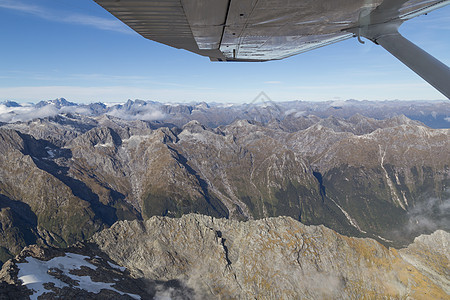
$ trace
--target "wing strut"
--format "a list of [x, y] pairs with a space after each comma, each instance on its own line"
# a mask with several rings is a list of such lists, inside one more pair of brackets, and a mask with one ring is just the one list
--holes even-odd
[[362, 35], [371, 40], [375, 43], [380, 45], [421, 77], [434, 87], [445, 96], [450, 99], [450, 68], [402, 36], [398, 31], [399, 24], [379, 24], [370, 26]]

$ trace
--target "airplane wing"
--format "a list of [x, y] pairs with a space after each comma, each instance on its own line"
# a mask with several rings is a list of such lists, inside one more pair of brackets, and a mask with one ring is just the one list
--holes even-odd
[[[214, 61], [264, 61], [281, 59], [350, 38], [363, 36], [381, 45], [392, 53], [390, 43], [397, 43], [398, 39], [385, 43], [384, 36], [398, 34], [397, 29], [405, 20], [449, 4], [450, 0], [291, 0], [93, 0], [144, 37], [173, 47], [187, 50], [208, 57]], [[427, 74], [421, 74], [400, 57], [409, 50], [409, 44], [401, 43], [401, 50], [395, 56], [443, 93], [450, 98], [450, 71], [447, 65], [443, 67], [447, 88], [441, 88], [442, 83], [429, 82]]]

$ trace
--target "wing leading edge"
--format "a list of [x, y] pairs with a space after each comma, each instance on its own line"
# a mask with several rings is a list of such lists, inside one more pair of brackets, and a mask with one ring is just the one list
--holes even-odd
[[441, 87], [442, 83], [431, 82], [428, 78], [435, 68], [435, 61], [428, 59], [428, 53], [416, 52], [422, 54], [417, 58], [426, 60], [427, 64], [432, 63], [425, 72], [417, 71], [423, 67], [412, 66], [403, 59], [403, 54], [409, 51], [411, 45], [400, 39], [386, 41], [381, 35], [386, 36], [398, 33], [397, 28], [405, 21], [416, 16], [449, 4], [450, 0], [313, 0], [292, 1], [287, 0], [114, 0], [93, 0], [144, 37], [173, 47], [187, 50], [208, 57], [214, 61], [264, 61], [281, 59], [357, 36], [363, 36], [379, 44], [392, 53], [392, 46], [398, 43], [402, 44], [394, 55], [443, 93], [446, 97], [450, 98], [450, 69], [443, 64], [438, 66], [440, 77], [444, 76], [449, 87]]

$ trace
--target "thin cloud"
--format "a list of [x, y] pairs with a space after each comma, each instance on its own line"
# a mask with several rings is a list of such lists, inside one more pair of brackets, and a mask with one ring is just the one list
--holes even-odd
[[[2, 86], [0, 82], [0, 91], [5, 93], [0, 95], [0, 101], [12, 98], [19, 100], [36, 101], [41, 99], [56, 98], [63, 96], [66, 97], [72, 96], [65, 93], [60, 94], [59, 91], [66, 88], [69, 90], [76, 88], [79, 90], [79, 86], [85, 86], [95, 82], [100, 89], [104, 91], [106, 87], [111, 87], [115, 89], [120, 86], [121, 91], [125, 88], [132, 91], [143, 90], [151, 91], [163, 87], [173, 90], [193, 91], [196, 90], [201, 92], [214, 91], [215, 88], [202, 85], [183, 84], [181, 79], [177, 83], [173, 78], [172, 81], [166, 80], [152, 76], [126, 75], [105, 74], [97, 73], [79, 73], [69, 74], [61, 72], [54, 72], [47, 74], [39, 72], [27, 72], [6, 70], [4, 75], [0, 70], [0, 79], [11, 79], [23, 81], [41, 82], [36, 86], [28, 86], [14, 87]], [[34, 94], [30, 90], [51, 92], [50, 87], [55, 88], [55, 93], [47, 94], [37, 97], [24, 99], [23, 94]], [[72, 83], [76, 82], [78, 87], [72, 86], [63, 86], [68, 82]], [[88, 89], [92, 90], [93, 88], [84, 87], [83, 89]], [[94, 90], [93, 97], [97, 94]], [[125, 95], [125, 99], [131, 98]], [[12, 92], [18, 92], [14, 95]]]
[[9, 123], [14, 122], [20, 121], [22, 122], [38, 118], [43, 118], [57, 115], [59, 113], [57, 109], [53, 106], [48, 105], [40, 108], [36, 108], [31, 106], [20, 107], [16, 107], [10, 108], [0, 104], [0, 121]]
[[40, 15], [44, 13], [44, 12], [39, 6], [26, 4], [21, 3], [18, 1], [14, 1], [14, 2], [6, 0], [2, 0], [1, 2], [0, 0], [0, 8], [4, 8], [23, 12], [35, 15]]
[[[430, 198], [418, 203], [413, 206], [408, 207], [407, 215], [408, 219], [406, 223], [400, 228], [393, 229], [392, 234], [394, 238], [404, 237], [406, 233], [408, 235], [412, 234], [415, 236], [426, 233], [430, 233], [440, 229], [441, 230], [449, 231], [450, 227], [450, 198], [447, 197], [443, 199]], [[444, 193], [448, 195], [449, 189], [446, 189]]]
[[164, 113], [154, 108], [148, 108], [137, 111], [133, 111], [131, 112], [127, 111], [118, 109], [114, 109], [106, 114], [109, 115], [123, 119], [128, 120], [141, 120], [148, 121], [163, 120], [166, 116]]
[[63, 23], [75, 24], [89, 26], [99, 29], [130, 34], [134, 32], [121, 22], [117, 20], [94, 16], [91, 15], [67, 13], [63, 11], [54, 11], [35, 5], [28, 4], [18, 1], [0, 0], [0, 8], [8, 9], [30, 14], [45, 20]]
[[[23, 122], [29, 121], [34, 119], [55, 116], [62, 113], [67, 113], [91, 116], [93, 115], [92, 110], [85, 106], [64, 106], [60, 108], [51, 104], [37, 107], [33, 105], [25, 105], [17, 107], [8, 107], [4, 104], [0, 104], [0, 122], [12, 123], [20, 121]], [[105, 114], [127, 120], [145, 120], [147, 121], [162, 120], [167, 116], [155, 106], [150, 104], [145, 104], [143, 105], [137, 105], [133, 107], [114, 107]]]
[[[219, 102], [233, 103], [251, 101], [259, 91], [241, 89], [231, 90], [225, 87], [221, 90], [176, 89], [172, 88], [160, 88], [121, 86], [92, 86], [88, 87], [80, 86], [53, 86], [29, 86], [7, 87], [0, 87], [0, 101], [11, 100], [22, 102], [36, 102], [45, 99], [54, 99], [63, 97], [72, 101], [88, 103], [93, 102], [122, 102], [131, 99], [143, 99], [164, 102], [180, 102], [185, 103], [191, 101], [199, 102], [203, 101], [210, 102], [214, 101]], [[285, 100], [285, 97], [273, 100]]]
[[85, 25], [95, 27], [99, 29], [120, 32], [129, 34], [133, 32], [121, 22], [117, 20], [112, 20], [104, 18], [93, 16], [87, 15], [75, 14], [69, 16], [66, 18], [58, 21], [61, 21], [69, 23]]
[[48, 117], [55, 116], [61, 113], [68, 113], [86, 115], [92, 115], [92, 111], [87, 108], [78, 106], [70, 106], [62, 107], [59, 109], [53, 105], [49, 104], [41, 107], [36, 107], [32, 105], [23, 105], [19, 107], [8, 107], [3, 104], [0, 104], [0, 122], [12, 123], [20, 121], [23, 122], [39, 118], [43, 118]]
[[296, 89], [310, 89], [314, 90], [325, 89], [335, 90], [340, 89], [375, 89], [380, 90], [394, 88], [421, 88], [430, 86], [424, 82], [415, 83], [383, 83], [353, 84], [354, 85], [346, 84], [322, 85], [311, 85], [293, 86], [289, 88]]
[[[240, 89], [216, 88], [212, 90], [201, 90], [194, 88], [182, 88], [146, 86], [117, 86], [113, 85], [103, 86], [64, 86], [51, 85], [47, 86], [32, 86], [0, 87], [0, 101], [11, 100], [23, 102], [35, 102], [44, 99], [54, 99], [62, 97], [70, 99], [75, 102], [83, 102], [87, 103], [100, 101], [113, 102], [122, 102], [131, 99], [140, 99], [164, 102], [184, 102], [194, 101], [199, 102], [203, 101], [210, 102], [240, 103], [252, 101], [260, 91], [250, 88]], [[379, 91], [378, 86], [360, 88], [357, 84], [348, 90], [336, 88], [319, 86], [306, 86], [295, 88], [286, 88], [281, 91], [266, 91], [271, 94], [274, 101], [306, 100], [314, 101], [319, 100], [329, 100], [337, 96], [343, 99], [376, 100], [412, 99], [429, 100], [443, 99], [440, 95], [426, 86], [422, 89], [410, 87], [404, 89], [394, 86], [386, 90]]]
[[279, 81], [266, 81], [263, 83], [268, 84], [280, 84], [283, 82]]

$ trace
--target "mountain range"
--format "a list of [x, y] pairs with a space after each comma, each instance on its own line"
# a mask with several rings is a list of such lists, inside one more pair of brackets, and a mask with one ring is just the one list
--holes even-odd
[[[124, 243], [140, 249], [138, 244], [149, 229], [136, 233], [150, 222], [158, 222], [157, 228], [170, 223], [179, 237], [169, 234], [162, 247], [154, 235], [153, 262], [169, 255], [174, 260], [189, 265], [194, 254], [175, 255], [170, 249], [178, 245], [178, 238], [193, 242], [203, 236], [190, 237], [174, 220], [184, 220], [186, 228], [200, 224], [211, 227], [222, 253], [209, 259], [218, 263], [224, 254], [225, 264], [233, 264], [238, 258], [225, 255], [233, 246], [229, 242], [238, 239], [239, 233], [229, 233], [234, 230], [255, 231], [258, 240], [243, 240], [238, 243], [262, 243], [263, 236], [273, 231], [287, 244], [292, 239], [300, 243], [288, 228], [299, 227], [317, 232], [301, 243], [318, 248], [317, 258], [306, 263], [310, 268], [316, 260], [317, 270], [329, 270], [317, 261], [328, 260], [332, 266], [336, 255], [325, 258], [327, 236], [338, 236], [336, 247], [349, 250], [348, 257], [357, 257], [344, 244], [378, 253], [390, 261], [389, 268], [396, 268], [392, 262], [399, 259], [394, 249], [409, 247], [418, 236], [438, 231], [443, 243], [449, 239], [445, 231], [450, 230], [450, 153], [449, 124], [450, 106], [448, 102], [355, 101], [335, 102], [292, 102], [278, 103], [267, 101], [236, 105], [198, 103], [177, 105], [137, 100], [115, 105], [100, 103], [80, 105], [61, 98], [28, 106], [9, 101], [0, 104], [0, 200], [0, 259], [3, 263], [19, 254], [26, 246], [36, 244], [43, 249], [67, 248], [78, 242], [93, 243], [118, 265], [128, 267], [131, 277], [155, 280], [148, 295], [155, 295], [159, 280], [179, 280], [196, 295], [204, 293], [206, 298], [233, 287], [227, 297], [242, 297], [246, 292], [256, 296], [260, 290], [267, 296], [274, 284], [256, 288], [246, 287], [238, 273], [225, 271], [223, 279], [211, 277], [212, 282], [219, 282], [212, 288], [207, 281], [198, 290], [189, 284], [198, 279], [192, 271], [173, 270], [173, 276], [161, 275], [168, 270], [166, 264], [147, 272], [115, 252], [109, 245], [126, 236]], [[347, 290], [342, 282], [354, 282], [349, 273], [338, 275], [338, 297], [358, 295], [354, 287]], [[436, 293], [448, 293], [448, 273], [439, 271]], [[296, 296], [319, 298], [322, 292], [295, 285]], [[253, 262], [255, 253], [239, 252], [238, 257]], [[411, 288], [395, 289], [392, 295], [412, 294]], [[429, 273], [420, 271], [415, 280], [431, 280]], [[237, 285], [219, 283], [236, 278]], [[375, 285], [359, 291], [377, 290]], [[122, 232], [113, 234], [113, 228], [121, 228]], [[205, 273], [214, 266], [204, 265]], [[388, 280], [379, 273], [377, 280]], [[266, 270], [261, 274], [268, 274], [274, 270]]]
[[[134, 120], [153, 121], [158, 124], [163, 123], [167, 126], [176, 126], [180, 127], [192, 120], [196, 120], [206, 126], [213, 128], [223, 125], [228, 125], [236, 120], [245, 119], [265, 123], [275, 120], [284, 121], [287, 129], [294, 130], [300, 129], [295, 123], [299, 116], [316, 116], [320, 118], [327, 118], [331, 116], [347, 119], [357, 114], [380, 120], [402, 115], [414, 120], [419, 121], [432, 128], [448, 128], [450, 124], [450, 105], [448, 101], [358, 101], [354, 100], [314, 102], [302, 101], [278, 102], [271, 101], [267, 95], [262, 93], [250, 103], [238, 104], [207, 103], [203, 102], [186, 104], [187, 103], [162, 103], [153, 101], [129, 100], [124, 103], [106, 103], [100, 102], [85, 104], [70, 102], [63, 98], [41, 101], [36, 104], [30, 103], [19, 103], [12, 101], [0, 102], [0, 122], [9, 123], [19, 121], [27, 121], [35, 119], [56, 116], [60, 114], [76, 114], [88, 116], [95, 116], [108, 115], [127, 120]], [[294, 123], [288, 123], [291, 119]]]

